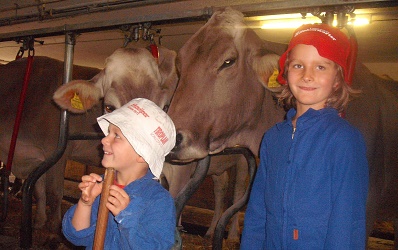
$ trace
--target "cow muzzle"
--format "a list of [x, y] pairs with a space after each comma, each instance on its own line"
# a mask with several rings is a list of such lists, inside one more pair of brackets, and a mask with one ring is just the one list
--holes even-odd
[[[200, 139], [199, 141], [196, 135], [195, 137], [190, 131], [177, 130], [176, 140], [176, 144], [166, 159], [173, 162], [189, 162], [206, 157], [209, 153], [206, 143], [202, 143]], [[197, 138], [194, 140], [192, 139]]]

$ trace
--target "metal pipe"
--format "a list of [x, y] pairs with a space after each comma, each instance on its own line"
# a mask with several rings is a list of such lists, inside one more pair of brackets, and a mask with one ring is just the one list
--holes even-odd
[[3, 203], [1, 204], [2, 208], [2, 212], [1, 216], [0, 221], [3, 222], [6, 220], [8, 212], [9, 196], [9, 181], [10, 171], [7, 171], [4, 164], [0, 161], [1, 166], [0, 167], [1, 183], [3, 187], [3, 198], [2, 196]]
[[228, 223], [232, 216], [245, 206], [249, 198], [250, 192], [254, 179], [255, 174], [257, 167], [255, 158], [252, 152], [248, 149], [239, 147], [240, 148], [231, 148], [225, 149], [223, 154], [242, 154], [246, 159], [248, 163], [249, 175], [249, 185], [242, 197], [225, 211], [220, 218], [215, 229], [213, 240], [213, 249], [215, 250], [222, 249], [222, 245], [225, 229]]
[[222, 249], [222, 241], [225, 228], [227, 224], [233, 215], [241, 209], [247, 203], [256, 170], [256, 162], [255, 158], [253, 154], [249, 149], [241, 147], [236, 147], [232, 148], [226, 148], [221, 152], [217, 154], [213, 155], [209, 155], [205, 158], [199, 161], [194, 173], [189, 181], [183, 189], [179, 193], [175, 199], [176, 212], [177, 224], [183, 209], [186, 203], [190, 198], [196, 191], [207, 175], [211, 159], [212, 156], [219, 155], [242, 154], [246, 159], [248, 163], [249, 173], [249, 185], [244, 195], [235, 203], [225, 211], [219, 220], [215, 230], [213, 241], [213, 249]]
[[[78, 16], [80, 15], [119, 10], [157, 4], [161, 4], [175, 2], [170, 0], [146, 0], [144, 1], [129, 0], [119, 1], [113, 2], [107, 1], [92, 3], [87, 3], [83, 1], [81, 3], [68, 5], [66, 4], [62, 7], [52, 7], [53, 3], [61, 2], [57, 1], [22, 5], [19, 5], [14, 8], [8, 8], [0, 9], [0, 13], [15, 10], [16, 14], [5, 18], [0, 18], [0, 26], [20, 24], [34, 21], [51, 20], [57, 19], [70, 16]], [[31, 11], [25, 10], [24, 12], [29, 14], [19, 15], [16, 10], [22, 10], [24, 9], [35, 9], [35, 11]], [[55, 4], [55, 6], [60, 6], [59, 4]], [[41, 7], [45, 4], [45, 8]]]
[[329, 11], [325, 13], [325, 19], [324, 23], [329, 24], [327, 25], [331, 26], [333, 25], [334, 17], [334, 13], [333, 11]]
[[26, 180], [23, 184], [22, 191], [22, 200], [23, 210], [21, 218], [20, 239], [20, 247], [24, 249], [31, 247], [32, 243], [32, 197], [35, 184], [39, 178], [59, 160], [62, 156], [65, 150], [66, 146], [67, 139], [65, 134], [68, 128], [68, 114], [64, 110], [61, 115], [60, 133], [59, 138], [58, 145], [56, 151], [52, 155], [39, 165], [35, 171], [31, 172]]
[[[155, 8], [159, 8], [159, 12], [146, 14], [139, 12], [135, 13], [135, 7], [129, 8], [131, 15], [125, 18], [119, 18], [72, 24], [66, 24], [53, 27], [38, 29], [29, 29], [0, 34], [0, 42], [11, 41], [23, 36], [46, 37], [64, 34], [65, 31], [72, 31], [80, 33], [116, 29], [125, 24], [135, 24], [149, 22], [156, 23], [155, 25], [163, 23], [169, 24], [173, 22], [178, 23], [187, 23], [199, 20], [203, 20], [212, 15], [215, 10], [222, 8], [227, 6], [208, 7], [204, 4], [196, 9], [189, 9], [189, 4], [176, 1], [175, 5], [182, 9], [177, 11], [165, 7], [167, 3], [160, 5], [147, 5]], [[356, 9], [373, 7], [377, 8], [398, 6], [398, 2], [390, 0], [364, 0], [360, 1], [354, 0], [348, 0], [344, 1], [338, 0], [329, 1], [331, 0], [314, 1], [308, 0], [306, 1], [279, 1], [256, 3], [251, 3], [232, 6], [237, 10], [243, 12], [246, 16], [265, 15], [287, 13], [294, 13], [307, 12], [311, 8], [319, 8], [322, 12], [330, 10], [331, 6], [353, 5]], [[117, 16], [117, 11], [113, 11], [113, 15]]]
[[65, 84], [72, 80], [73, 66], [74, 47], [76, 43], [76, 34], [73, 32], [67, 32], [65, 35], [65, 51], [64, 58], [65, 56], [64, 65], [64, 77], [63, 84]]
[[[35, 184], [39, 178], [55, 164], [63, 156], [67, 144], [67, 140], [69, 116], [66, 110], [61, 112], [59, 138], [57, 148], [53, 154], [43, 162], [32, 172], [31, 172], [26, 180], [23, 184], [22, 191], [22, 201], [23, 209], [21, 218], [20, 239], [20, 247], [23, 249], [27, 249], [31, 247], [32, 243], [32, 197]], [[65, 51], [64, 80], [63, 84], [67, 83], [72, 78], [73, 58], [73, 50], [75, 43], [75, 33], [67, 33], [65, 39], [66, 47]]]
[[176, 217], [177, 219], [176, 224], [177, 224], [183, 209], [186, 203], [189, 199], [197, 190], [207, 175], [210, 163], [210, 157], [209, 155], [204, 158], [198, 161], [197, 167], [196, 168], [191, 178], [187, 184], [185, 186], [178, 194], [175, 199], [176, 213]]
[[10, 145], [6, 164], [6, 168], [1, 168], [1, 181], [3, 184], [3, 208], [2, 212], [1, 221], [5, 221], [7, 216], [8, 206], [9, 182], [9, 178], [14, 157], [17, 139], [22, 118], [22, 114], [24, 109], [24, 104], [26, 99], [27, 91], [29, 84], [32, 68], [34, 56], [33, 39], [28, 37], [26, 43], [31, 45], [31, 48], [29, 45], [29, 54], [27, 60], [27, 64], [21, 91], [15, 119], [14, 124]]

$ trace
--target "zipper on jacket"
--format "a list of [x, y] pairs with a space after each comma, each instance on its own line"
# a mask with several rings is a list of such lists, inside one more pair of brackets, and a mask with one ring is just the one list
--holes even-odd
[[292, 138], [293, 139], [294, 139], [294, 135], [296, 130], [296, 127], [293, 127]]

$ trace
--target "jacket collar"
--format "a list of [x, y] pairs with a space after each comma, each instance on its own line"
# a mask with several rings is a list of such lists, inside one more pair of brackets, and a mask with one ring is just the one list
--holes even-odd
[[[336, 109], [332, 108], [324, 108], [319, 110], [315, 110], [311, 108], [310, 108], [302, 115], [297, 119], [296, 127], [300, 129], [300, 130], [309, 128], [310, 127], [320, 119], [325, 116], [334, 115], [338, 116], [338, 112]], [[288, 111], [288, 112], [286, 116], [286, 120], [284, 122], [280, 123], [277, 125], [278, 129], [282, 129], [283, 126], [288, 126], [293, 127], [292, 120], [294, 116], [295, 116], [297, 111], [293, 108]]]

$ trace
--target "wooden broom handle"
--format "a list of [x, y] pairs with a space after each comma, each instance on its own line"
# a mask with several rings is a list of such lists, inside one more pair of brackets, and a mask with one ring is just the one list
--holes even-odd
[[110, 186], [114, 183], [115, 173], [115, 169], [113, 168], [107, 168], [105, 172], [100, 201], [97, 219], [96, 229], [95, 233], [93, 249], [96, 250], [103, 250], [104, 248], [104, 244], [106, 233], [107, 226], [108, 222], [109, 211], [106, 206], [107, 201], [109, 196], [109, 191]]

